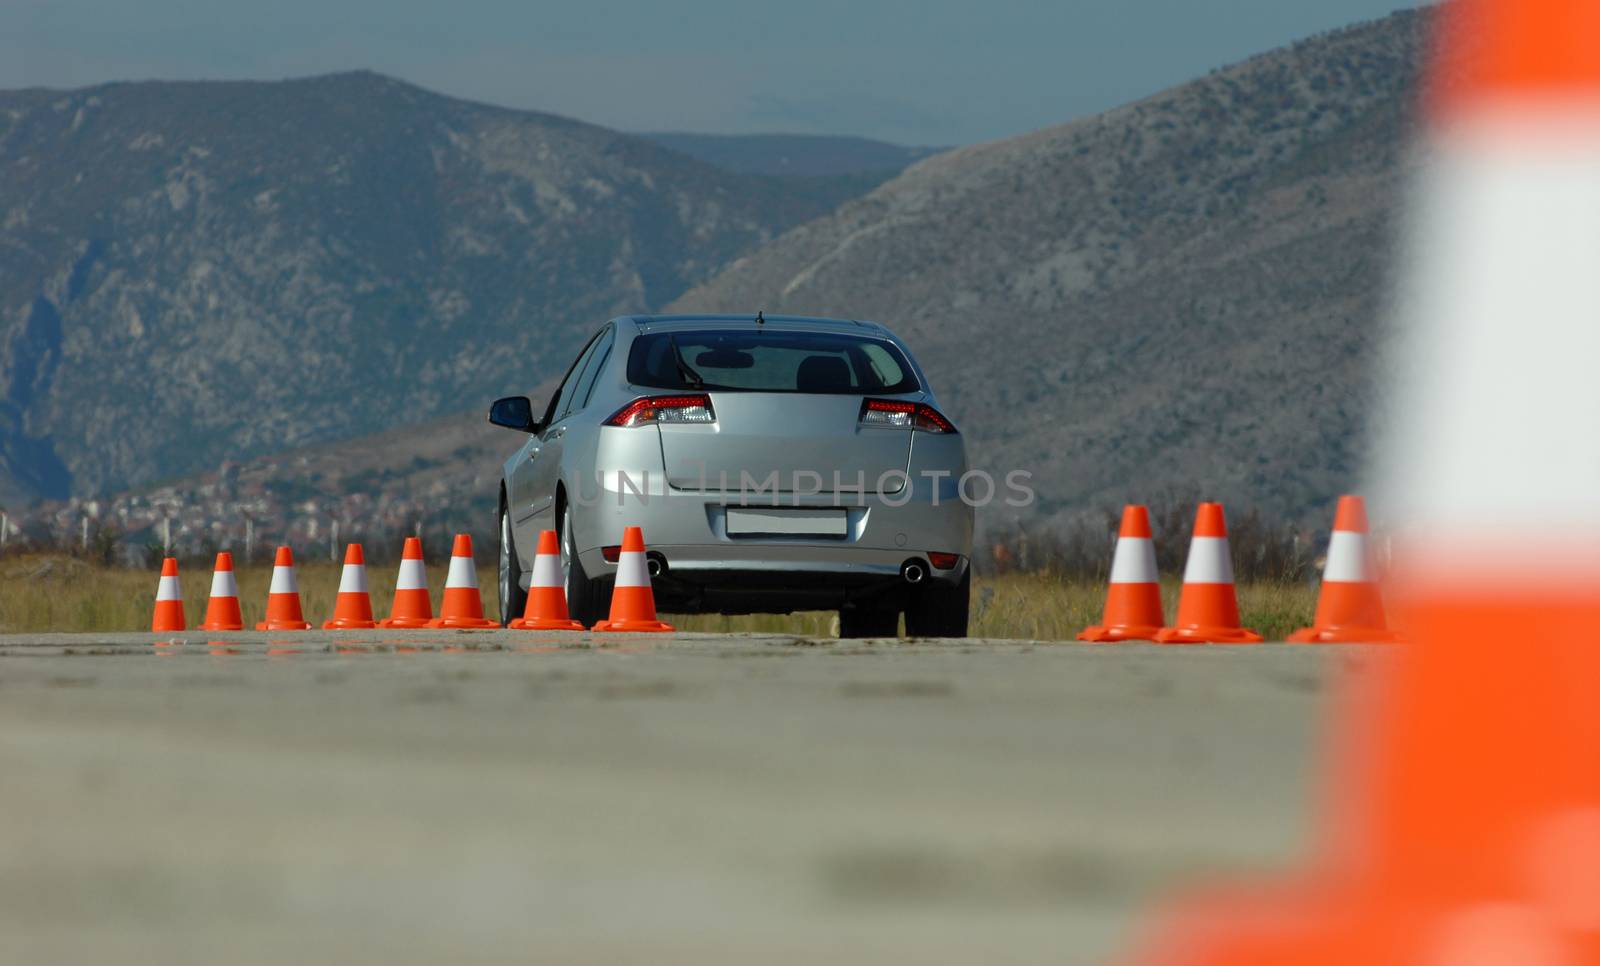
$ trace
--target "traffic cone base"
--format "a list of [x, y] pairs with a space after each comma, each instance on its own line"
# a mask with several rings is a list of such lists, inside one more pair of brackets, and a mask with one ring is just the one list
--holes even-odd
[[1322, 628], [1306, 628], [1292, 633], [1285, 639], [1292, 643], [1325, 644], [1350, 643], [1392, 643], [1401, 640], [1398, 634], [1386, 628], [1367, 628], [1348, 626]]
[[525, 617], [515, 619], [507, 625], [510, 629], [525, 630], [584, 630], [583, 625], [576, 620], [544, 617], [531, 619]]
[[478, 585], [470, 535], [464, 533], [456, 535], [439, 615], [425, 625], [429, 628], [442, 629], [486, 629], [499, 627], [499, 623], [483, 617], [482, 600]]
[[312, 625], [308, 622], [303, 620], [279, 620], [258, 622], [255, 629], [261, 631], [310, 630]]
[[558, 536], [554, 530], [545, 530], [540, 533], [524, 615], [511, 621], [507, 626], [519, 630], [583, 630], [583, 624], [569, 617], [560, 565]]
[[373, 629], [378, 626], [376, 621], [345, 618], [334, 618], [324, 622], [323, 629], [335, 630], [350, 629]]
[[216, 559], [205, 621], [196, 629], [218, 631], [236, 631], [244, 629], [231, 553], [219, 552]]
[[424, 626], [429, 628], [442, 629], [490, 629], [499, 627], [498, 622], [486, 618], [467, 616], [437, 617]]
[[385, 629], [422, 629], [430, 626], [432, 618], [418, 617], [390, 617], [378, 622], [377, 627]]
[[594, 625], [592, 631], [605, 632], [657, 633], [676, 631], [675, 627], [657, 619], [641, 528], [630, 526], [625, 528], [615, 583], [613, 588], [609, 618]]
[[258, 622], [255, 628], [258, 631], [267, 631], [310, 630], [312, 625], [304, 620], [277, 620]]
[[656, 620], [605, 620], [595, 624], [592, 630], [599, 632], [619, 632], [642, 633], [675, 632], [676, 628], [672, 625]]
[[1085, 629], [1076, 636], [1079, 641], [1094, 643], [1113, 643], [1133, 641], [1152, 641], [1161, 630], [1159, 625], [1136, 626], [1130, 625], [1120, 625], [1118, 626], [1093, 626]]
[[1257, 644], [1265, 642], [1263, 636], [1247, 629], [1240, 628], [1191, 626], [1183, 627], [1162, 628], [1153, 638], [1156, 643], [1177, 645], [1190, 644], [1216, 644], [1231, 645]]

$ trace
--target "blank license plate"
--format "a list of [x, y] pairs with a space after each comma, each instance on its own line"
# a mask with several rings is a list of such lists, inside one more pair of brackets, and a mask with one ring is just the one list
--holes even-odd
[[843, 537], [847, 535], [847, 517], [845, 509], [758, 509], [729, 507], [727, 511], [726, 528], [730, 536], [744, 536], [763, 535]]

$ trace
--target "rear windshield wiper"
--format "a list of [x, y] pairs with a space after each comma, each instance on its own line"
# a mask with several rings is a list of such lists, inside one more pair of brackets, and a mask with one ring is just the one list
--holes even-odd
[[674, 335], [668, 334], [668, 342], [673, 352], [676, 365], [678, 371], [688, 387], [696, 389], [705, 389], [704, 379], [684, 360]]

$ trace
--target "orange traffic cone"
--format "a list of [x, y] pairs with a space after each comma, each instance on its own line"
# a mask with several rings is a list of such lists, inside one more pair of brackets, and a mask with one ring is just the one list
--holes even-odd
[[1302, 643], [1383, 642], [1396, 640], [1398, 636], [1388, 629], [1368, 542], [1368, 525], [1363, 499], [1348, 495], [1340, 498], [1329, 546], [1315, 619], [1312, 626], [1292, 633], [1287, 640]]
[[596, 624], [591, 630], [597, 631], [636, 632], [673, 632], [675, 628], [657, 619], [641, 528], [631, 525], [625, 528], [618, 568], [612, 596], [609, 619]]
[[1245, 644], [1263, 642], [1260, 634], [1241, 628], [1223, 508], [1220, 503], [1201, 503], [1198, 508], [1175, 625], [1164, 628], [1153, 637], [1156, 642], [1171, 644], [1198, 643]]
[[323, 624], [324, 629], [369, 629], [377, 626], [373, 618], [362, 545], [358, 543], [347, 544], [347, 550], [336, 600], [334, 617]]
[[181, 631], [187, 629], [176, 558], [169, 557], [164, 559], [156, 597], [151, 629], [156, 632]]
[[311, 626], [303, 617], [291, 548], [281, 545], [277, 549], [266, 611], [266, 619], [255, 626], [257, 631], [306, 630]]
[[1600, 27], [1595, 0], [1452, 0], [1435, 11], [1440, 61], [1428, 78], [1427, 170], [1411, 203], [1410, 247], [1394, 260], [1406, 269], [1397, 298], [1396, 344], [1373, 477], [1412, 535], [1401, 547], [1388, 587], [1409, 639], [1345, 683], [1362, 691], [1341, 703], [1333, 769], [1319, 777], [1324, 822], [1311, 866], [1246, 893], [1204, 898], [1180, 910], [1140, 962], [1165, 966], [1346, 966], [1462, 966], [1470, 964], [1600, 965], [1600, 541], [1600, 382], [1594, 378], [1600, 302], [1594, 271], [1600, 176]]
[[499, 626], [496, 622], [485, 618], [477, 579], [470, 534], [460, 533], [455, 536], [454, 544], [439, 616], [426, 625], [431, 628], [493, 628]]
[[225, 551], [217, 553], [205, 619], [198, 630], [235, 631], [244, 629], [231, 553]]
[[427, 627], [433, 616], [426, 578], [421, 541], [419, 537], [406, 537], [394, 593], [390, 617], [380, 622], [379, 626], [386, 629], [411, 629]]
[[1102, 625], [1088, 627], [1077, 636], [1080, 641], [1113, 642], [1132, 640], [1152, 640], [1165, 624], [1152, 537], [1147, 508], [1141, 505], [1127, 505], [1124, 509], [1118, 538], [1114, 551], [1108, 591]]
[[510, 622], [509, 627], [515, 629], [540, 630], [583, 630], [582, 624], [569, 617], [559, 560], [558, 534], [552, 530], [545, 530], [540, 533], [524, 616]]

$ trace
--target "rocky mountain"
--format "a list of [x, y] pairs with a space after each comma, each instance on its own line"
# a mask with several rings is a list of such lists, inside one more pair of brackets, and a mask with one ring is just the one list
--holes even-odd
[[[1326, 527], [1329, 498], [1356, 478], [1373, 394], [1372, 368], [1402, 183], [1412, 171], [1413, 102], [1428, 15], [1408, 12], [1276, 50], [1097, 117], [928, 158], [868, 195], [785, 234], [677, 300], [675, 310], [795, 311], [881, 319], [909, 339], [981, 467], [1032, 469], [1040, 503], [1019, 515], [1033, 525], [1122, 501], [1174, 493], [1213, 496], [1313, 527]], [[146, 541], [163, 515], [197, 547], [236, 538], [244, 507], [279, 533], [378, 532], [427, 513], [429, 530], [492, 525], [494, 472], [517, 438], [483, 423], [484, 402], [507, 385], [486, 378], [450, 398], [428, 397], [429, 412], [458, 413], [406, 427], [397, 413], [386, 433], [284, 451], [100, 507], [62, 506], [36, 524], [42, 535], [75, 538], [90, 514]], [[561, 339], [530, 338], [529, 369], [546, 378], [571, 356], [574, 327]], [[457, 387], [502, 363], [483, 353], [426, 367], [432, 378]], [[93, 287], [99, 257], [43, 288], [53, 307]], [[192, 386], [180, 368], [145, 368], [153, 396]], [[82, 418], [137, 430], [138, 414], [90, 410]], [[282, 358], [329, 351], [313, 341], [275, 350]], [[979, 517], [991, 531], [1012, 525], [1007, 511]], [[340, 378], [366, 379], [370, 374], [348, 365]], [[362, 364], [395, 347], [373, 346]], [[589, 327], [603, 312], [569, 323]], [[47, 341], [33, 358], [50, 359]]]
[[886, 178], [925, 158], [945, 149], [903, 146], [867, 138], [794, 134], [722, 135], [675, 132], [661, 132], [642, 135], [667, 147], [731, 171], [760, 175], [806, 177], [829, 177], [880, 174]]
[[771, 237], [833, 209], [848, 187], [729, 172], [648, 141], [559, 117], [462, 102], [367, 72], [274, 83], [126, 83], [75, 91], [0, 91], [0, 503], [91, 494], [178, 476], [241, 458], [367, 433], [465, 409], [499, 393], [525, 389], [567, 362], [580, 336], [611, 314], [659, 307]]
[[1033, 470], [1042, 517], [1053, 518], [1178, 487], [1324, 526], [1332, 496], [1356, 482], [1374, 387], [1372, 372], [1395, 217], [1414, 132], [1413, 101], [1425, 46], [1426, 12], [1406, 12], [1279, 49], [1118, 109], [1015, 138], [947, 152], [923, 161], [870, 194], [787, 234], [676, 301], [671, 310], [811, 313], [882, 320], [909, 340], [968, 440], [976, 466]]

